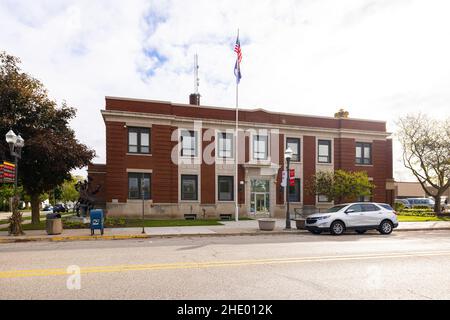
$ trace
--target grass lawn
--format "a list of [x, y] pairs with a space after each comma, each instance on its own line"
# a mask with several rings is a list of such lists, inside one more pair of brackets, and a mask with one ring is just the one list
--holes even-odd
[[[207, 219], [187, 220], [177, 219], [179, 220], [156, 220], [144, 219], [144, 227], [164, 227], [187, 226], [198, 226], [221, 225], [220, 221], [216, 220]], [[105, 227], [110, 228], [142, 227], [142, 219], [132, 219], [114, 218], [110, 218], [106, 220]], [[76, 229], [89, 228], [89, 224], [86, 224], [74, 222], [70, 222], [63, 219], [63, 229]], [[46, 226], [45, 218], [37, 225], [27, 224], [23, 224], [23, 230], [45, 230]], [[9, 229], [5, 228], [4, 229], [0, 229], [0, 231], [6, 231]]]
[[399, 222], [417, 222], [436, 221], [450, 221], [450, 217], [446, 217], [426, 216], [421, 216], [403, 215], [399, 215], [398, 218]]
[[[4, 219], [0, 220], [0, 225], [3, 224], [8, 224], [9, 222], [9, 220], [7, 219]], [[22, 215], [22, 221], [31, 220], [31, 216], [28, 216], [24, 217]], [[45, 221], [46, 214], [49, 212], [47, 212], [43, 214], [41, 212], [40, 216], [42, 220], [43, 218]], [[67, 215], [74, 215], [71, 213], [62, 213], [62, 217], [66, 216]]]

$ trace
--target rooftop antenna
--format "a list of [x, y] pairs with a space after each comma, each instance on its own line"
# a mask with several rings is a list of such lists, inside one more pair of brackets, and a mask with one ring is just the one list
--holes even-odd
[[194, 93], [190, 94], [189, 98], [189, 102], [191, 105], [195, 105], [199, 106], [200, 104], [200, 96], [198, 88], [199, 86], [199, 79], [198, 72], [199, 68], [198, 63], [198, 56], [196, 53], [194, 56]]

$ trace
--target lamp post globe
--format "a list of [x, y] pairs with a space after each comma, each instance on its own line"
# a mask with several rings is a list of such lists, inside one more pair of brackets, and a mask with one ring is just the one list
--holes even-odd
[[292, 149], [289, 146], [285, 151], [284, 155], [286, 160], [287, 165], [286, 166], [286, 188], [285, 186], [286, 194], [286, 225], [285, 229], [291, 229], [290, 217], [289, 206], [289, 196], [290, 176], [290, 161], [292, 157], [293, 153]]
[[15, 146], [18, 146], [16, 147], [22, 148], [24, 145], [24, 140], [21, 136], [20, 134], [19, 134], [16, 139]]
[[6, 136], [6, 142], [9, 144], [15, 144], [17, 140], [17, 137], [15, 133], [13, 132], [15, 131], [10, 130], [6, 133], [5, 138]]

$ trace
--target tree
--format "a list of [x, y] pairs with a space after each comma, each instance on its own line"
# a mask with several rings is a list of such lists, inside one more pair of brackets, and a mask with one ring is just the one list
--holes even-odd
[[64, 182], [61, 188], [61, 199], [65, 204], [70, 201], [72, 202], [76, 202], [77, 201], [79, 197], [79, 193], [76, 189], [76, 187], [75, 187], [78, 182], [77, 178], [71, 177], [71, 179]]
[[397, 135], [403, 148], [403, 162], [405, 167], [409, 169], [419, 182], [422, 188], [427, 195], [434, 198], [435, 202], [434, 213], [441, 214], [441, 196], [450, 186], [450, 118], [439, 121], [430, 118], [425, 115], [420, 114], [411, 114], [401, 118], [397, 121], [398, 129]]
[[340, 203], [347, 199], [351, 201], [352, 200], [359, 196], [366, 196], [371, 194], [374, 187], [373, 183], [370, 181], [366, 172], [362, 171], [351, 172], [342, 170], [337, 170], [335, 171], [318, 171], [310, 180], [307, 186], [307, 192], [313, 195], [324, 195], [331, 201], [335, 201]]
[[[18, 178], [26, 193], [30, 195], [32, 210], [32, 223], [39, 223], [39, 196], [43, 193], [48, 192], [70, 178], [70, 170], [86, 166], [95, 155], [95, 152], [79, 142], [75, 137], [74, 131], [68, 126], [70, 120], [76, 116], [76, 110], [63, 102], [59, 108], [57, 103], [49, 98], [46, 89], [40, 81], [21, 71], [19, 66], [20, 60], [16, 57], [0, 52], [0, 105], [2, 109], [2, 116], [0, 120], [0, 136], [4, 137], [7, 131], [11, 129], [20, 134], [25, 140], [25, 144], [20, 162]], [[6, 143], [0, 143], [0, 158], [9, 158], [9, 150]]]
[[3, 184], [5, 185], [0, 185], [0, 210], [10, 211], [10, 202], [11, 198], [14, 194], [14, 187], [9, 184]]

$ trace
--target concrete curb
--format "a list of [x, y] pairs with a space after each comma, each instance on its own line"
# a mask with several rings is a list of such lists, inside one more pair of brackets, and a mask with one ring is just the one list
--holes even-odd
[[[145, 234], [121, 235], [105, 235], [67, 236], [45, 237], [13, 238], [15, 237], [0, 239], [0, 243], [38, 242], [58, 242], [81, 241], [106, 240], [127, 240], [132, 239], [169, 238], [192, 237], [212, 237], [235, 236], [248, 236], [271, 235], [276, 235], [297, 234], [308, 233], [304, 230], [293, 229], [288, 231], [262, 231], [258, 230], [250, 232], [239, 232], [217, 233], [182, 234]], [[435, 228], [419, 228], [395, 229], [396, 232], [401, 231], [401, 232], [408, 231], [433, 231], [450, 230], [450, 227], [439, 227]]]

